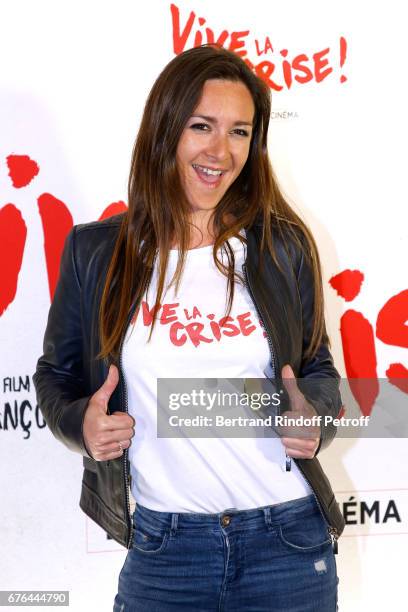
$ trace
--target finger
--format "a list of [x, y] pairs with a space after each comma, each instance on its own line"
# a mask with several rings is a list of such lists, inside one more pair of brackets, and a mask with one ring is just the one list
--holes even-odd
[[297, 459], [312, 459], [315, 455], [316, 450], [308, 450], [290, 449], [286, 449], [286, 455], [289, 457]]
[[129, 414], [125, 412], [119, 411], [114, 411], [110, 416], [112, 422], [114, 423], [118, 423], [121, 427], [124, 426], [131, 428], [135, 426], [136, 422], [134, 418]]
[[[124, 439], [133, 437], [135, 434], [135, 430], [133, 425], [134, 421], [133, 419], [126, 419], [112, 415], [103, 415], [97, 422], [94, 428], [94, 439], [96, 442], [105, 444], [117, 439]], [[120, 432], [120, 436], [118, 436], [118, 432]]]
[[115, 418], [112, 414], [107, 418], [109, 419], [107, 428], [104, 427], [105, 431], [115, 432], [122, 431], [120, 432], [126, 431], [130, 431], [134, 432], [134, 428], [133, 423], [131, 420], [119, 418]]
[[130, 440], [134, 435], [134, 430], [130, 429], [120, 430], [105, 432], [101, 433], [95, 438], [94, 445], [99, 448], [115, 443], [119, 440]]
[[96, 452], [106, 454], [118, 452], [122, 449], [124, 450], [130, 447], [132, 441], [128, 439], [119, 439], [121, 440], [116, 440], [108, 444], [97, 446]]
[[285, 365], [282, 369], [282, 380], [285, 387], [288, 393], [291, 402], [291, 406], [293, 410], [300, 410], [303, 405], [304, 401], [304, 396], [299, 389], [297, 383], [296, 378], [292, 369], [290, 365]]
[[93, 458], [97, 461], [105, 461], [112, 460], [123, 456], [123, 452], [122, 448], [121, 450], [117, 444], [116, 446], [116, 450], [113, 452], [108, 452], [108, 453], [100, 451], [95, 451], [93, 454]]
[[107, 377], [102, 385], [95, 394], [95, 398], [104, 404], [105, 409], [107, 409], [108, 402], [117, 385], [119, 381], [119, 373], [117, 367], [112, 364], [109, 369]]
[[282, 438], [282, 443], [284, 446], [286, 454], [292, 457], [299, 458], [311, 458], [314, 456], [319, 444], [319, 437], [312, 440], [308, 440], [288, 438]]
[[285, 446], [299, 449], [303, 448], [309, 450], [317, 446], [320, 438], [316, 437], [312, 439], [295, 438], [287, 437], [281, 438], [282, 443]]
[[321, 432], [319, 428], [315, 426], [301, 425], [281, 425], [279, 429], [279, 434], [281, 438], [297, 438], [305, 440], [315, 439], [319, 437]]

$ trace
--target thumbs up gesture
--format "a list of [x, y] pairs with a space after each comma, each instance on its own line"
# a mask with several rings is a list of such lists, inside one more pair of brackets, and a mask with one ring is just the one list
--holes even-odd
[[129, 447], [134, 433], [134, 419], [126, 413], [122, 412], [116, 412], [111, 415], [107, 414], [109, 399], [117, 386], [119, 381], [119, 373], [116, 366], [111, 365], [109, 369], [107, 378], [103, 384], [94, 394], [90, 400], [85, 413], [83, 424], [83, 433], [85, 444], [89, 454], [97, 461], [111, 460], [119, 457], [123, 454], [123, 450]]
[[[321, 431], [319, 425], [301, 426], [288, 426], [279, 426], [279, 431], [287, 456], [297, 458], [313, 458], [319, 445]], [[282, 369], [282, 379], [289, 396], [290, 404], [290, 410], [285, 412], [284, 417], [293, 418], [303, 417], [303, 419], [310, 418], [318, 415], [313, 406], [307, 401], [305, 397], [299, 389], [296, 379], [291, 366], [285, 365]], [[298, 433], [299, 437], [295, 437]]]

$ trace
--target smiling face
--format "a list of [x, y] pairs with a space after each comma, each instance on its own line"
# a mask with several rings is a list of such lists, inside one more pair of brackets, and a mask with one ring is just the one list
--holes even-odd
[[227, 190], [239, 175], [246, 162], [249, 152], [254, 114], [254, 104], [248, 88], [241, 82], [216, 79], [212, 79], [205, 82], [200, 100], [183, 131], [178, 144], [176, 157], [178, 170], [185, 193], [193, 211], [214, 209]]

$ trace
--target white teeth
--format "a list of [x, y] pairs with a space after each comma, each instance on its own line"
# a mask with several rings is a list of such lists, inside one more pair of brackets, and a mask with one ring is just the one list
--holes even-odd
[[221, 170], [213, 170], [209, 168], [204, 167], [196, 164], [193, 164], [193, 167], [199, 169], [205, 173], [211, 175], [219, 176], [223, 173], [222, 172]]

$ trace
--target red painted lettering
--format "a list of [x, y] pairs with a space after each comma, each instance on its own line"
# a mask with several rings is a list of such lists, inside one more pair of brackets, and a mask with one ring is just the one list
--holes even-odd
[[284, 88], [276, 83], [269, 77], [274, 73], [275, 69], [275, 65], [269, 61], [263, 61], [255, 67], [257, 75], [266, 82], [267, 85], [272, 89], [276, 91], [280, 91]]
[[163, 307], [162, 314], [160, 318], [160, 323], [163, 324], [167, 324], [173, 322], [177, 320], [177, 316], [173, 309], [177, 308], [179, 305], [179, 303], [173, 303], [171, 304], [164, 304]]
[[147, 326], [151, 325], [155, 316], [156, 312], [160, 309], [161, 305], [156, 305], [151, 308], [153, 309], [149, 309], [149, 306], [147, 302], [143, 301], [142, 302], [142, 307], [143, 323], [146, 327]]
[[266, 54], [268, 51], [273, 52], [273, 47], [269, 38], [270, 37], [266, 37], [265, 40], [264, 44], [263, 49], [260, 48], [259, 41], [255, 39], [255, 46], [257, 55], [259, 56], [263, 54]]
[[126, 211], [127, 210], [127, 206], [126, 205], [123, 201], [117, 201], [119, 202], [114, 202], [107, 206], [103, 212], [100, 216], [98, 220], [102, 220], [121, 213]]
[[179, 322], [176, 322], [171, 325], [169, 332], [170, 339], [172, 343], [176, 346], [180, 346], [184, 345], [187, 339], [187, 338], [186, 334], [182, 334], [179, 338], [177, 335], [178, 331], [182, 330], [184, 329], [184, 325]]
[[[371, 415], [371, 411], [379, 392], [379, 385], [377, 377], [377, 364], [373, 328], [367, 319], [359, 312], [352, 310], [347, 310], [341, 318], [340, 327], [346, 371], [352, 393], [359, 405], [363, 416]], [[362, 379], [361, 382], [357, 379]]]
[[204, 337], [201, 333], [204, 328], [203, 324], [198, 322], [194, 322], [184, 326], [191, 340], [195, 347], [200, 346], [198, 345], [202, 342], [210, 343], [214, 340]]
[[248, 312], [241, 314], [237, 316], [237, 321], [239, 325], [241, 332], [244, 336], [248, 336], [249, 335], [254, 331], [256, 330], [256, 326], [252, 324], [252, 323], [249, 317], [250, 317], [250, 313], [248, 310]]
[[379, 339], [386, 344], [408, 348], [408, 327], [406, 323], [408, 319], [408, 290], [405, 290], [390, 298], [381, 309], [378, 314], [376, 326], [376, 334]]
[[244, 51], [238, 51], [245, 47], [245, 43], [246, 41], [242, 39], [247, 37], [249, 33], [249, 30], [245, 30], [247, 31], [232, 32], [230, 41], [229, 50], [237, 52], [237, 54], [241, 56], [246, 54], [246, 50]]
[[180, 26], [180, 15], [179, 10], [177, 6], [171, 3], [170, 7], [172, 19], [173, 43], [173, 49], [175, 54], [179, 54], [184, 51], [188, 38], [190, 34], [196, 17], [195, 13], [191, 10], [189, 17], [185, 26], [181, 33]]
[[196, 306], [194, 306], [192, 314], [190, 316], [187, 309], [183, 309], [186, 319], [189, 320], [202, 316], [199, 310]]
[[39, 172], [39, 165], [27, 155], [9, 155], [6, 159], [7, 165], [9, 169], [9, 175], [11, 179], [13, 187], [20, 188], [27, 186]]
[[229, 317], [224, 317], [220, 319], [219, 324], [221, 328], [225, 328], [227, 329], [223, 329], [222, 333], [226, 336], [231, 337], [238, 335], [240, 331], [238, 327], [232, 323], [233, 319], [232, 317], [228, 316]]
[[309, 60], [308, 56], [305, 54], [300, 54], [293, 59], [292, 66], [293, 70], [304, 74], [304, 76], [300, 76], [297, 74], [295, 74], [294, 78], [297, 82], [301, 83], [307, 83], [313, 79], [313, 72], [309, 69], [307, 65], [306, 65]]
[[[408, 348], [408, 329], [406, 322], [408, 319], [408, 290], [405, 290], [389, 299], [379, 312], [376, 325], [376, 336], [385, 343], [405, 348]], [[408, 370], [402, 363], [393, 363], [389, 367], [386, 373], [391, 383], [408, 394]]]
[[330, 51], [330, 48], [327, 48], [314, 54], [313, 53], [314, 65], [314, 70], [316, 82], [318, 83], [325, 79], [333, 70], [333, 67], [328, 67], [325, 71], [324, 69], [329, 63], [327, 59], [323, 57]]
[[6, 204], [0, 211], [0, 259], [3, 268], [2, 277], [2, 281], [0, 285], [0, 316], [13, 301], [15, 297], [17, 289], [18, 278], [21, 268], [27, 232], [26, 225], [19, 210], [12, 204]]
[[38, 206], [43, 228], [44, 238], [44, 247], [47, 271], [50, 296], [52, 301], [54, 294], [59, 275], [60, 261], [66, 237], [73, 226], [73, 218], [65, 203], [59, 200], [52, 195], [45, 193], [38, 197]]

